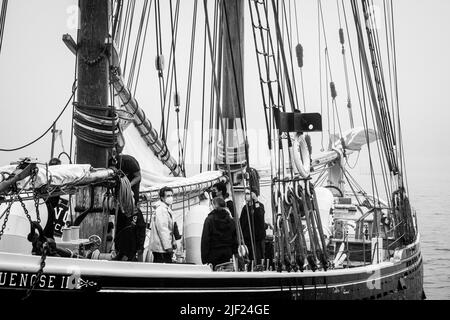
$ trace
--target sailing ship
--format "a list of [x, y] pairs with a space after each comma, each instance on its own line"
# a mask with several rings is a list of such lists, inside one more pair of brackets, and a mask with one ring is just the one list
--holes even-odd
[[[177, 81], [177, 45], [178, 27], [180, 0], [170, 3], [170, 38], [163, 39], [160, 1], [143, 1], [136, 36], [132, 36], [134, 18], [139, 16], [139, 2], [118, 0], [79, 0], [79, 27], [76, 41], [68, 34], [62, 38], [76, 58], [76, 78], [69, 103], [73, 101], [73, 132], [76, 142], [70, 153], [70, 163], [52, 166], [32, 158], [21, 159], [0, 169], [0, 294], [23, 296], [92, 294], [96, 296], [139, 293], [157, 298], [174, 297], [182, 299], [217, 300], [231, 297], [244, 300], [262, 298], [288, 300], [365, 299], [423, 299], [423, 263], [416, 214], [409, 203], [396, 80], [393, 0], [383, 1], [387, 31], [385, 36], [378, 31], [370, 0], [336, 1], [336, 8], [347, 24], [338, 29], [348, 93], [347, 107], [350, 121], [349, 131], [341, 128], [336, 87], [332, 74], [321, 0], [317, 0], [319, 29], [320, 61], [320, 96], [329, 103], [327, 113], [306, 113], [303, 74], [303, 47], [300, 41], [295, 45], [291, 8], [298, 12], [296, 0], [240, 0], [192, 1], [191, 55], [184, 55], [189, 66], [184, 133], [181, 127], [181, 85]], [[184, 236], [171, 264], [153, 263], [147, 249], [143, 262], [112, 261], [108, 226], [129, 191], [119, 171], [107, 167], [108, 158], [118, 139], [125, 140], [125, 152], [136, 157], [141, 164], [142, 178], [139, 205], [148, 223], [152, 218], [159, 191], [164, 185], [173, 188], [176, 200], [173, 209]], [[241, 247], [239, 260], [250, 263], [243, 268], [236, 261], [213, 268], [198, 261], [203, 218], [200, 197], [218, 182], [227, 182], [236, 208], [236, 227], [240, 228], [238, 214], [244, 205], [243, 196], [245, 188], [257, 189], [265, 196], [266, 220], [273, 228], [273, 235], [267, 237], [269, 260], [248, 262], [242, 233], [238, 236]], [[196, 33], [201, 10], [204, 18], [204, 65], [203, 94], [209, 95], [210, 105], [203, 103], [202, 118], [209, 112], [209, 130], [202, 130], [202, 144], [208, 144], [207, 161], [202, 162], [199, 172], [190, 173], [185, 164], [191, 89], [202, 85], [192, 80], [196, 46]], [[159, 91], [161, 108], [153, 106], [148, 115], [137, 101], [136, 90], [149, 22], [153, 12], [157, 33], [156, 67], [159, 85], [154, 91], [156, 102]], [[253, 113], [264, 114], [267, 133], [265, 148], [271, 157], [266, 168], [251, 167], [247, 119]], [[250, 23], [254, 43], [244, 47], [255, 51], [261, 105], [249, 107], [244, 94], [244, 55], [243, 30]], [[66, 199], [67, 219], [72, 223], [82, 216], [80, 225], [62, 229], [63, 237], [52, 244], [41, 235], [48, 216], [46, 202], [57, 197]], [[348, 158], [368, 150], [373, 194], [367, 193], [350, 173]], [[361, 127], [355, 126], [351, 95], [352, 70], [354, 74], [362, 117]], [[178, 161], [167, 144], [171, 109], [176, 123]], [[314, 134], [324, 136], [326, 115], [328, 122], [328, 146], [313, 156]], [[8, 2], [3, 0], [1, 31], [3, 35]], [[166, 67], [162, 43], [169, 43], [170, 57]], [[151, 118], [160, 112], [161, 125], [159, 133]], [[375, 157], [380, 159], [381, 177], [375, 174]], [[205, 88], [207, 70], [211, 73], [209, 92]], [[337, 121], [338, 125], [332, 131], [329, 124]], [[130, 41], [136, 45], [130, 50]]]

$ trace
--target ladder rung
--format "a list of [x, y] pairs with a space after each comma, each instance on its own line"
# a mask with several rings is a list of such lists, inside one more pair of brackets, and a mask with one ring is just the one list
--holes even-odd
[[278, 83], [278, 80], [265, 80], [261, 78], [260, 77], [260, 81], [265, 84]]
[[275, 57], [273, 56], [275, 55], [264, 52], [262, 52], [258, 50], [256, 50], [257, 54], [262, 55], [266, 57], [270, 57], [268, 58]]
[[252, 24], [254, 29], [258, 29], [263, 30], [267, 32], [271, 31], [270, 30], [268, 27], [264, 27], [261, 25]]

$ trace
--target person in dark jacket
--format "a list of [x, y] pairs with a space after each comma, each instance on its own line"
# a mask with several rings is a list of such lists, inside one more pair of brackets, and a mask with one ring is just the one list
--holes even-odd
[[139, 193], [141, 178], [141, 171], [139, 163], [135, 158], [129, 155], [122, 154], [124, 146], [123, 138], [119, 135], [116, 147], [116, 153], [115, 157], [109, 158], [108, 167], [114, 167], [122, 171], [126, 176], [130, 183], [135, 206], [135, 212], [126, 214], [120, 210], [117, 217], [116, 238], [115, 243], [119, 253], [116, 258], [119, 260], [138, 261], [143, 262], [143, 257], [144, 245], [146, 233], [146, 224], [142, 212], [138, 206], [139, 200]]
[[226, 202], [221, 198], [215, 198], [213, 202], [215, 209], [209, 214], [204, 223], [201, 244], [201, 251], [202, 263], [207, 264], [212, 264], [214, 267], [220, 264], [225, 263], [230, 261], [233, 255], [237, 253], [238, 244], [236, 228], [234, 220], [230, 217], [230, 213], [226, 209]]
[[215, 197], [221, 198], [225, 201], [226, 205], [226, 206], [230, 212], [231, 215], [233, 219], [235, 215], [235, 213], [234, 204], [227, 190], [227, 186], [225, 182], [220, 182], [216, 184], [211, 188], [211, 195], [212, 199], [217, 198]]
[[[255, 260], [256, 264], [260, 264], [262, 259], [264, 259], [265, 247], [266, 230], [264, 205], [258, 201], [258, 196], [256, 190], [245, 189], [245, 195], [246, 205], [243, 207], [240, 218], [240, 222], [243, 235], [244, 241], [249, 251], [249, 256], [250, 260]], [[254, 257], [253, 253], [254, 249], [256, 253]]]
[[[56, 220], [56, 214], [61, 199], [59, 195], [55, 197], [51, 197], [46, 201], [46, 205], [48, 210], [48, 216], [47, 223], [43, 231], [44, 232], [44, 236], [50, 239], [54, 239], [55, 228]], [[49, 166], [61, 165], [61, 160], [57, 158], [52, 158], [49, 162]]]

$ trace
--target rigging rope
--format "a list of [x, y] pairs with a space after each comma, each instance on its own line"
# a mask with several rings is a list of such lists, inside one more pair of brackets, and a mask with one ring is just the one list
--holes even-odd
[[129, 20], [130, 24], [129, 24], [127, 41], [125, 52], [126, 52], [125, 60], [124, 64], [123, 73], [126, 74], [128, 58], [129, 46], [130, 46], [131, 34], [133, 25], [136, 0], [131, 0], [130, 3], [131, 3], [130, 10], [130, 15]]
[[8, 4], [8, 0], [3, 0], [2, 3], [0, 14], [0, 55], [1, 53], [2, 48], [4, 33], [6, 21], [6, 17]]
[[354, 122], [352, 110], [352, 103], [351, 96], [349, 79], [349, 75], [347, 61], [345, 46], [345, 38], [344, 31], [342, 25], [341, 15], [339, 3], [339, 0], [336, 0], [338, 16], [339, 18], [339, 33], [340, 41], [342, 48], [342, 52], [344, 68], [345, 79], [346, 83], [347, 95], [347, 106], [349, 114], [350, 124], [350, 125], [353, 130], [354, 126]]
[[[293, 64], [294, 66], [292, 50], [291, 49], [293, 45], [292, 37], [291, 35], [292, 23], [288, 23], [286, 10], [285, 1], [282, 2], [283, 10], [282, 15], [284, 15], [284, 22], [286, 26], [286, 30], [287, 40], [289, 44], [288, 46], [289, 50], [289, 54], [291, 70], [292, 80], [294, 89], [296, 105], [296, 109], [300, 111], [300, 106], [298, 100], [297, 82], [296, 79]], [[291, 17], [291, 10], [289, 10], [290, 15]], [[303, 65], [303, 60], [302, 63]]]
[[119, 22], [120, 24], [120, 18], [123, 7], [123, 0], [116, 0], [115, 2], [116, 6], [115, 8], [116, 8], [114, 15], [113, 13], [112, 21], [112, 31], [111, 36], [112, 34], [112, 39], [115, 39], [116, 37], [118, 32], [117, 32], [120, 27]]
[[281, 61], [280, 68], [283, 67], [285, 81], [282, 82], [287, 86], [288, 96], [291, 106], [291, 112], [297, 109], [296, 103], [294, 99], [294, 95], [293, 93], [291, 81], [289, 77], [289, 73], [288, 64], [286, 57], [284, 46], [284, 42], [283, 40], [282, 33], [279, 21], [279, 10], [278, 10], [274, 0], [272, 0], [272, 7], [274, 15], [275, 27], [278, 40], [278, 47], [281, 57]]
[[[121, 31], [119, 34], [118, 40], [119, 46], [119, 57], [122, 62], [123, 60], [123, 56], [125, 47], [126, 37], [128, 33], [129, 25], [131, 13], [131, 7], [132, 1], [127, 1], [127, 6], [125, 12], [125, 19], [122, 19], [123, 8], [121, 11], [121, 15], [120, 18], [119, 27], [121, 27]], [[122, 25], [122, 21], [124, 21], [123, 26]]]
[[394, 146], [396, 143], [392, 136], [392, 126], [389, 114], [386, 108], [385, 93], [383, 88], [384, 86], [384, 78], [380, 68], [378, 49], [378, 44], [372, 31], [370, 29], [374, 27], [370, 18], [369, 20], [367, 9], [367, 2], [363, 0], [363, 9], [365, 17], [367, 36], [369, 43], [373, 69], [374, 73], [374, 80], [372, 80], [367, 54], [362, 46], [363, 34], [357, 2], [352, 1], [352, 5], [355, 21], [357, 25], [358, 38], [360, 43], [360, 50], [363, 61], [364, 69], [369, 87], [372, 100], [374, 114], [380, 133], [383, 144], [385, 155], [391, 172], [397, 175], [398, 167], [393, 154]]
[[[191, 101], [192, 85], [193, 73], [195, 50], [196, 33], [197, 25], [198, 0], [194, 0], [193, 18], [191, 36], [191, 42], [189, 63], [188, 80], [186, 93], [185, 114], [184, 126], [183, 147], [184, 153], [182, 162], [179, 164], [182, 165], [185, 171], [186, 170], [185, 166], [185, 162], [187, 150], [187, 134], [189, 127], [190, 109]], [[203, 157], [201, 155], [201, 159], [200, 163], [202, 164]], [[203, 133], [201, 138], [203, 139]], [[202, 122], [202, 127], [203, 125], [203, 120]], [[203, 126], [202, 128], [202, 133], [203, 131]], [[202, 171], [200, 168], [200, 172]]]
[[[371, 181], [372, 193], [375, 196], [379, 199], [379, 195], [377, 181], [375, 176], [375, 172], [372, 155], [372, 150], [369, 144], [368, 147], [368, 152], [370, 168]], [[368, 122], [369, 124], [367, 110], [366, 89], [364, 85], [364, 75], [362, 59], [361, 54], [360, 55], [360, 71], [362, 87], [363, 100], [364, 104], [364, 111], [362, 111], [363, 120], [366, 124], [366, 128], [368, 128]], [[368, 84], [366, 82], [367, 91], [369, 90], [368, 88]], [[380, 161], [382, 164], [381, 153], [380, 155]], [[368, 135], [366, 135], [367, 137], [367, 141], [369, 141]], [[370, 105], [370, 100], [369, 103]]]
[[164, 65], [164, 58], [162, 48], [161, 20], [160, 9], [160, 0], [155, 0], [155, 17], [156, 39], [156, 52], [157, 56], [156, 61], [156, 67], [158, 74], [159, 85], [160, 91], [161, 115], [160, 136], [163, 141], [166, 141], [165, 122], [165, 93], [166, 91], [164, 81], [164, 71], [163, 73]]
[[[150, 0], [150, 3], [147, 7], [147, 0], [144, 4], [144, 7], [142, 11], [142, 15], [138, 33], [136, 43], [135, 51], [133, 59], [133, 63], [129, 77], [128, 87], [131, 93], [133, 89], [133, 96], [136, 96], [136, 93], [139, 81], [140, 73], [145, 45], [147, 37], [147, 33], [149, 24], [149, 17], [150, 19], [152, 1]], [[136, 65], [136, 60], [140, 48], [140, 55], [138, 64], [137, 69], [137, 73], [136, 77], [134, 77]], [[144, 34], [142, 44], [140, 44], [141, 42], [142, 29], [144, 29]], [[132, 85], [134, 80], [134, 86]], [[146, 10], [148, 6], [148, 11]]]
[[[200, 172], [204, 171], [203, 170], [202, 162], [203, 156], [203, 139], [204, 121], [205, 109], [206, 103], [205, 105], [206, 87], [206, 71], [207, 43], [206, 22], [205, 25], [204, 41], [203, 45], [204, 47], [203, 54], [203, 61], [202, 84], [202, 128], [201, 147], [200, 168]], [[210, 112], [210, 128], [209, 135], [210, 135], [208, 155], [208, 171], [211, 167], [210, 163], [212, 160], [211, 150], [212, 136], [211, 138], [212, 132], [211, 128], [213, 120], [214, 105]], [[214, 35], [216, 38], [217, 18], [217, 1], [215, 4], [214, 27], [215, 25]], [[215, 98], [214, 92], [211, 96], [211, 104], [213, 104], [214, 96]], [[216, 49], [216, 45], [214, 51], [214, 53]], [[215, 70], [211, 71], [215, 73]], [[214, 43], [216, 44], [216, 40]]]
[[[175, 48], [173, 44], [176, 43], [178, 34], [179, 9], [179, 1], [177, 1], [176, 11], [175, 16], [175, 27], [173, 31], [171, 28], [171, 35], [170, 50], [167, 75], [168, 75], [165, 84], [164, 96], [163, 100], [164, 106], [164, 110], [168, 109], [167, 110], [167, 115], [165, 127], [166, 135], [169, 129], [169, 123], [171, 112], [171, 106], [173, 89], [175, 77], [176, 76], [174, 67], [175, 65], [174, 63], [176, 58], [175, 53]], [[173, 11], [171, 10], [169, 14], [171, 16], [170, 20], [171, 22], [171, 27], [173, 23]], [[173, 94], [174, 100], [179, 97]]]
[[[337, 94], [334, 80], [333, 79], [333, 75], [331, 67], [331, 60], [328, 49], [329, 48], [327, 38], [324, 18], [322, 4], [321, 0], [318, 0], [319, 26], [321, 23], [325, 46], [325, 51], [326, 63], [325, 61], [326, 68], [326, 72], [329, 72], [330, 80], [330, 91], [332, 99], [333, 115], [333, 126], [335, 127], [335, 117], [337, 118], [340, 137], [342, 140], [343, 134], [342, 129], [340, 124], [339, 109], [337, 105], [337, 99], [336, 101]], [[334, 129], [333, 135], [336, 135], [336, 130]], [[332, 141], [330, 136], [330, 145]], [[344, 157], [346, 156], [344, 152]], [[329, 130], [330, 133], [330, 127]], [[328, 93], [327, 96], [328, 98]]]
[[168, 111], [166, 128], [166, 132], [170, 131], [169, 130], [170, 110], [171, 110], [170, 105], [172, 94], [172, 90], [173, 82], [175, 85], [175, 90], [173, 98], [176, 115], [176, 119], [178, 146], [178, 162], [180, 166], [182, 174], [187, 175], [184, 171], [184, 167], [182, 163], [184, 150], [181, 140], [180, 129], [180, 98], [178, 86], [178, 82], [176, 60], [176, 43], [178, 28], [180, 2], [181, 1], [177, 0], [175, 12], [175, 22], [174, 20], [173, 7], [172, 0], [169, 1], [170, 12], [171, 36], [171, 48], [172, 68], [171, 81], [168, 104]]
[[[400, 168], [399, 183], [401, 188], [405, 183], [406, 185], [407, 194], [409, 192], [408, 178], [405, 161], [405, 157], [403, 145], [402, 130], [400, 119], [401, 119], [399, 97], [398, 82], [397, 59], [395, 32], [394, 9], [392, 0], [390, 0], [390, 13], [388, 16], [390, 20], [391, 29], [391, 43], [393, 71], [393, 78], [395, 93], [395, 104], [397, 111], [397, 122], [399, 146]], [[403, 176], [405, 180], [403, 183]]]
[[[297, 7], [297, 1], [293, 0], [294, 4], [295, 20], [296, 24], [297, 42], [298, 44], [296, 49], [297, 53], [298, 65], [300, 69], [300, 75], [302, 91], [302, 95], [304, 110], [306, 113], [307, 109], [306, 104], [305, 89], [303, 73], [303, 67], [304, 63], [303, 58], [303, 48], [300, 43], [299, 30], [298, 18]], [[289, 5], [291, 5], [291, 0], [289, 0]], [[301, 54], [299, 51], [301, 48]]]
[[[383, 180], [385, 187], [387, 200], [391, 197], [392, 192], [390, 189], [387, 173], [389, 171], [393, 174], [392, 167], [392, 153], [388, 150], [393, 150], [392, 145], [390, 145], [391, 140], [389, 139], [390, 135], [385, 133], [385, 130], [389, 130], [389, 125], [385, 126], [386, 123], [382, 119], [388, 115], [385, 111], [381, 112], [380, 109], [384, 109], [384, 103], [379, 103], [380, 99], [384, 99], [381, 95], [385, 94], [381, 92], [379, 96], [375, 93], [375, 89], [373, 84], [368, 60], [365, 49], [363, 45], [364, 44], [362, 28], [359, 16], [359, 11], [357, 3], [352, 2], [352, 6], [355, 23], [357, 27], [358, 41], [360, 47], [361, 73], [361, 77], [366, 80], [367, 89], [371, 98], [370, 100], [372, 117], [375, 128], [378, 127], [377, 137], [379, 137], [381, 141], [381, 145], [378, 139], [377, 142], [378, 154], [379, 154]], [[375, 45], [371, 40], [371, 31], [367, 29], [367, 35], [371, 51], [371, 55], [373, 59], [379, 59], [376, 55]], [[378, 63], [373, 60], [374, 68], [379, 68]], [[372, 172], [373, 177], [372, 180], [375, 181], [374, 172]], [[365, 23], [370, 23], [368, 18]], [[376, 77], [376, 79], [380, 80], [380, 76]], [[385, 155], [386, 161], [382, 160]], [[386, 168], [386, 164], [389, 168], [389, 170]], [[378, 84], [376, 88], [380, 88]]]
[[52, 129], [55, 123], [59, 121], [59, 120], [66, 110], [67, 108], [70, 104], [75, 95], [76, 91], [75, 83], [74, 82], [74, 87], [71, 95], [69, 99], [63, 109], [57, 117], [52, 123], [46, 131], [37, 138], [34, 140], [22, 146], [14, 148], [9, 149], [5, 148], [0, 148], [0, 152], [11, 152], [21, 150], [26, 148], [32, 145], [40, 140], [48, 134]]
[[[214, 88], [217, 96], [219, 96], [220, 88], [219, 89], [217, 78], [215, 73], [216, 67], [213, 51], [213, 45], [212, 41], [208, 10], [207, 0], [203, 0], [203, 4], [204, 10], [206, 27], [207, 33], [211, 60], [212, 64], [213, 74]], [[223, 120], [223, 116], [220, 108], [218, 108], [218, 113], [221, 124], [221, 129], [222, 136], [225, 146], [227, 137], [225, 130], [225, 126]], [[227, 159], [226, 148], [225, 153], [224, 163], [227, 172], [230, 179], [232, 179], [231, 169], [229, 164], [227, 163]], [[234, 184], [232, 180], [230, 184], [231, 188], [231, 195], [234, 206], [236, 203], [234, 188]], [[240, 230], [240, 226], [239, 221], [237, 213], [234, 218], [237, 230]], [[237, 232], [239, 244], [244, 244], [243, 238], [241, 232]], [[235, 210], [236, 213], [236, 207]]]
[[[212, 165], [218, 157], [218, 148], [213, 147], [218, 145], [220, 116], [219, 114], [221, 106], [220, 104], [222, 91], [221, 90], [222, 86], [223, 56], [223, 22], [222, 24], [223, 14], [221, 11], [219, 17], [220, 6], [221, 0], [218, 1], [215, 1], [214, 8], [214, 42], [213, 55], [212, 59], [216, 68], [211, 68], [210, 91], [210, 112], [209, 127], [210, 131], [208, 145], [208, 170], [212, 170]], [[207, 25], [205, 21], [205, 32], [204, 53], [205, 57], [204, 64], [204, 68], [206, 68], [206, 57], [207, 35], [206, 31]], [[216, 90], [215, 83], [215, 77], [217, 71], [217, 76], [218, 82], [217, 86], [218, 90]], [[205, 93], [205, 89], [206, 83], [204, 78], [203, 87], [203, 96]], [[203, 99], [202, 104], [202, 108], [205, 108], [205, 104]], [[206, 76], [205, 69], [204, 71], [204, 77]]]
[[[324, 105], [323, 98], [323, 92], [322, 63], [322, 53], [321, 55], [322, 49], [321, 32], [320, 17], [320, 13], [318, 9], [318, 19], [317, 17], [318, 25], [318, 39], [319, 59], [319, 80], [320, 100], [320, 114], [323, 115], [323, 103]], [[322, 130], [321, 133], [321, 152], [325, 151], [324, 144], [324, 130]], [[328, 93], [327, 96], [328, 98]], [[329, 124], [328, 127], [329, 129]]]

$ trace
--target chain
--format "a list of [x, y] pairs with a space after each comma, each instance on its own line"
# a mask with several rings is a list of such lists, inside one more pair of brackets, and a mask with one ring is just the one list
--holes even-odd
[[83, 56], [85, 55], [80, 55], [81, 59], [89, 66], [92, 66], [98, 63], [104, 58], [107, 56], [107, 46], [103, 46], [99, 55], [95, 58], [90, 58]]
[[0, 241], [3, 235], [5, 229], [9, 218], [10, 212], [13, 203], [12, 199], [11, 201], [4, 213], [5, 215], [4, 221], [2, 226], [0, 230]]
[[[29, 298], [32, 292], [35, 288], [43, 272], [48, 251], [49, 251], [48, 243], [46, 240], [42, 245], [42, 254], [41, 258], [40, 267], [36, 275], [36, 277], [30, 289], [28, 290], [26, 295], [22, 300]], [[31, 177], [31, 182], [33, 190], [35, 207], [36, 209], [37, 223], [40, 224], [41, 220], [40, 221], [39, 206], [39, 198], [36, 191], [35, 184], [35, 179], [39, 170], [37, 168], [33, 170]], [[17, 195], [19, 201], [23, 209], [25, 214], [31, 225], [33, 225], [32, 219], [20, 195]]]
[[30, 297], [32, 292], [35, 288], [40, 278], [44, 272], [44, 268], [46, 264], [45, 262], [46, 260], [48, 249], [48, 244], [49, 243], [45, 242], [43, 244], [43, 250], [41, 258], [40, 267], [36, 275], [36, 277], [31, 287], [27, 292], [26, 296], [22, 299], [24, 300]]
[[[35, 168], [32, 173], [31, 178], [31, 183], [33, 188], [34, 196], [34, 200], [36, 209], [37, 221], [40, 224], [41, 221], [39, 211], [39, 199], [35, 190], [35, 179], [37, 175], [38, 170], [39, 169]], [[8, 206], [8, 208], [4, 211], [5, 216], [2, 227], [1, 226], [0, 233], [0, 240], [1, 240], [9, 218], [11, 208], [13, 203], [14, 203], [14, 199], [11, 199], [11, 201]], [[20, 203], [26, 216], [30, 223], [30, 224], [34, 223], [22, 199], [18, 193], [17, 196], [16, 196]]]
[[26, 216], [30, 223], [31, 225], [33, 222], [33, 221], [24, 203], [22, 197], [21, 199], [20, 195], [17, 195], [17, 197], [23, 209]]
[[39, 171], [38, 167], [34, 168], [32, 173], [31, 176], [31, 183], [33, 191], [35, 207], [36, 209], [36, 215], [38, 224], [42, 223], [41, 222], [39, 208], [39, 198], [36, 191], [35, 184], [36, 178]]

